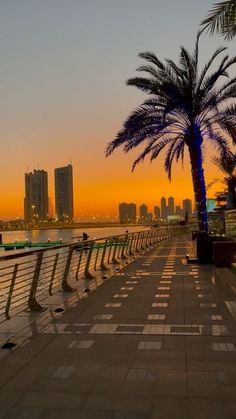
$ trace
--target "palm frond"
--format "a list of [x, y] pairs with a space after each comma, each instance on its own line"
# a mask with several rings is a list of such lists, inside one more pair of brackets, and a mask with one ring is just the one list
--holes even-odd
[[[167, 144], [173, 141], [174, 140], [170, 137], [171, 138], [166, 138], [157, 144], [153, 145], [154, 144], [149, 144], [144, 150], [133, 163], [132, 167], [132, 171], [134, 171], [135, 168], [139, 163], [144, 161], [145, 157], [149, 154], [151, 154], [150, 162], [151, 161], [158, 156], [161, 151], [165, 148]], [[154, 143], [156, 141], [155, 137], [154, 139]], [[155, 157], [152, 156], [156, 155], [155, 156]]]
[[219, 34], [229, 40], [235, 36], [236, 32], [236, 0], [228, 0], [214, 4], [207, 17], [203, 20], [201, 24], [211, 35], [217, 32]]
[[212, 64], [217, 57], [219, 55], [227, 49], [226, 47], [219, 47], [214, 53], [210, 59], [204, 67], [200, 75], [198, 82], [198, 90], [200, 89], [203, 81], [206, 75]]
[[142, 52], [138, 54], [139, 57], [146, 60], [147, 61], [157, 66], [160, 70], [164, 70], [164, 65], [157, 57], [154, 53], [150, 52], [146, 51], [148, 52]]
[[178, 162], [179, 155], [182, 147], [184, 143], [183, 137], [181, 136], [177, 136], [169, 147], [168, 152], [167, 152], [164, 164], [165, 169], [168, 175], [169, 180], [171, 181], [172, 168], [172, 164], [175, 157]]

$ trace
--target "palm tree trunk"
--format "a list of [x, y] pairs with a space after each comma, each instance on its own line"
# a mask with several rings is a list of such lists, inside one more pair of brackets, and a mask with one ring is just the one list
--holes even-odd
[[208, 233], [208, 221], [207, 217], [206, 196], [206, 188], [205, 183], [204, 172], [202, 162], [202, 156], [201, 145], [194, 140], [189, 146], [189, 150], [191, 167], [193, 186], [194, 192], [197, 211], [198, 227], [200, 232]]
[[236, 209], [236, 195], [235, 190], [236, 182], [234, 177], [230, 177], [232, 178], [227, 179], [228, 193], [229, 205], [229, 209]]

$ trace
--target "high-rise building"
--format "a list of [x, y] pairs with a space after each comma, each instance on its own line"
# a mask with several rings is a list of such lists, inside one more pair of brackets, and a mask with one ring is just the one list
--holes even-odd
[[169, 198], [168, 196], [168, 215], [174, 215], [175, 211], [174, 210], [174, 198], [170, 196]]
[[175, 211], [175, 201], [173, 197], [174, 196], [169, 196], [168, 201], [168, 215], [174, 215]]
[[35, 170], [29, 173], [25, 173], [25, 187], [24, 210], [24, 218], [26, 223], [35, 223], [39, 221], [44, 221], [48, 219], [48, 175], [46, 171], [42, 170]]
[[159, 219], [160, 219], [161, 214], [160, 207], [158, 206], [154, 206], [154, 218], [158, 220]]
[[148, 219], [148, 209], [147, 205], [143, 204], [139, 207], [139, 221], [144, 222], [146, 222]]
[[136, 223], [136, 204], [132, 203], [126, 203], [124, 202], [119, 204], [119, 220], [121, 224], [134, 223]]
[[163, 219], [167, 219], [167, 212], [166, 199], [167, 198], [163, 197], [161, 199], [161, 218]]
[[73, 221], [74, 217], [73, 193], [73, 171], [72, 166], [70, 163], [68, 166], [57, 168], [55, 170], [55, 206], [56, 218], [60, 221], [69, 222]]
[[186, 214], [191, 215], [192, 213], [192, 201], [190, 199], [186, 199], [184, 200], [183, 201], [183, 211], [184, 215]]

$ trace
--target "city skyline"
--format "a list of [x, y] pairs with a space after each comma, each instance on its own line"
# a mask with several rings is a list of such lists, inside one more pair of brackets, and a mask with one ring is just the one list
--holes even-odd
[[[127, 78], [134, 74], [139, 62], [137, 53], [147, 50], [154, 51], [161, 57], [175, 58], [181, 44], [192, 50], [200, 22], [211, 5], [211, 0], [200, 0], [192, 4], [186, 0], [172, 1], [168, 4], [155, 0], [131, 0], [124, 6], [121, 2], [111, 3], [106, 0], [80, 2], [72, 0], [69, 8], [63, 0], [33, 2], [13, 0], [2, 4], [1, 25], [2, 67], [1, 76], [2, 96], [0, 117], [2, 137], [1, 150], [4, 157], [1, 162], [2, 173], [8, 173], [0, 178], [0, 219], [23, 218], [23, 204], [24, 188], [21, 175], [34, 167], [42, 167], [49, 175], [49, 196], [55, 196], [52, 174], [55, 160], [58, 166], [64, 166], [73, 157], [74, 177], [74, 196], [75, 218], [95, 214], [115, 216], [117, 212], [117, 204], [122, 200], [142, 204], [143, 199], [150, 207], [168, 190], [168, 195], [173, 195], [178, 205], [187, 194], [193, 201], [193, 196], [189, 162], [185, 160], [184, 170], [175, 165], [171, 184], [163, 172], [163, 157], [151, 165], [147, 161], [132, 173], [131, 166], [136, 153], [124, 156], [119, 152], [105, 160], [104, 153], [107, 142], [113, 139], [125, 118], [135, 106], [142, 102], [143, 96], [125, 85]], [[203, 63], [218, 45], [228, 45], [230, 55], [234, 44], [227, 44], [223, 39], [206, 37], [200, 41], [200, 55]], [[219, 171], [211, 163], [213, 152], [208, 147], [204, 165], [207, 185], [215, 177], [219, 177]], [[99, 62], [99, 78], [95, 77], [94, 62]], [[220, 188], [217, 184], [210, 192], [210, 198]], [[168, 22], [171, 31], [166, 31], [162, 21]], [[136, 23], [130, 27], [130, 16]], [[144, 23], [145, 31], [139, 31]], [[122, 160], [122, 172], [119, 166]]]
[[186, 198], [182, 200], [182, 205], [175, 205], [175, 198], [171, 196], [167, 198], [163, 196], [160, 200], [159, 206], [157, 205], [152, 206], [152, 210], [144, 203], [138, 206], [135, 202], [129, 203], [125, 202], [119, 203], [118, 208], [118, 216], [120, 223], [151, 222], [155, 220], [174, 220], [187, 218], [193, 214], [193, 210], [192, 200]]

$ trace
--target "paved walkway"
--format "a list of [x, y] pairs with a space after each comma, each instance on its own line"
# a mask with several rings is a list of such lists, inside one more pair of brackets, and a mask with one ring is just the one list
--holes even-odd
[[189, 247], [187, 239], [180, 237], [141, 257], [123, 269], [74, 307], [69, 309], [58, 318], [44, 328], [27, 343], [23, 343], [0, 361], [0, 418], [113, 419], [236, 419], [236, 327], [235, 318], [236, 308], [235, 297], [223, 283], [214, 281], [213, 266], [184, 265], [184, 259]]

